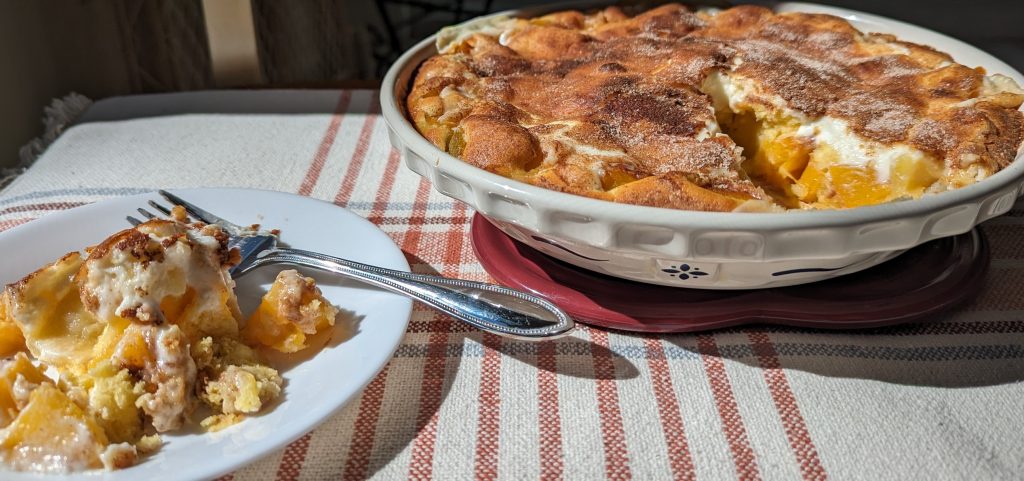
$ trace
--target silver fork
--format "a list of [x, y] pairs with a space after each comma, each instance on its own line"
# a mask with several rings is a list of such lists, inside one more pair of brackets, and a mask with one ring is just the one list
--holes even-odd
[[[314, 252], [277, 246], [278, 238], [273, 233], [244, 228], [219, 217], [166, 191], [160, 190], [159, 194], [172, 203], [184, 207], [190, 216], [205, 223], [219, 225], [229, 236], [229, 248], [239, 248], [241, 262], [230, 270], [232, 277], [238, 278], [260, 267], [275, 264], [289, 264], [303, 266], [336, 274], [408, 296], [487, 332], [524, 340], [542, 340], [565, 335], [574, 328], [573, 319], [551, 302], [536, 295], [493, 284], [392, 270]], [[147, 204], [165, 215], [170, 215], [170, 209], [152, 200]], [[138, 212], [149, 220], [157, 215], [151, 212], [139, 207]], [[134, 226], [144, 221], [129, 215], [126, 219]]]

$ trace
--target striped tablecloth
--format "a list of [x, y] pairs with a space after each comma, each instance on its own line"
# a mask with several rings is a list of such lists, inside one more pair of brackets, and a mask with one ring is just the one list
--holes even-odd
[[[1024, 469], [1024, 209], [985, 224], [994, 259], [980, 297], [968, 305], [923, 324], [863, 332], [829, 332], [754, 327], [694, 335], [634, 335], [583, 327], [569, 339], [533, 344], [485, 335], [417, 304], [406, 335], [392, 362], [340, 413], [284, 449], [228, 476], [237, 480], [394, 479], [809, 479], [1022, 479]], [[280, 190], [332, 201], [372, 220], [402, 248], [414, 270], [482, 280], [489, 278], [473, 255], [468, 235], [470, 209], [444, 196], [403, 166], [389, 144], [373, 91], [246, 91], [124, 97], [98, 102], [53, 144], [36, 165], [0, 193], [0, 231], [49, 213], [102, 199], [164, 188], [231, 186]]]

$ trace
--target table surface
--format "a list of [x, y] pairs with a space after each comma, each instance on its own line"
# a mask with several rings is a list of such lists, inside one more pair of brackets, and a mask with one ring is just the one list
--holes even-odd
[[[692, 335], [637, 335], [583, 327], [570, 338], [535, 344], [484, 335], [417, 303], [406, 334], [392, 361], [358, 397], [319, 427], [281, 450], [226, 477], [240, 480], [401, 478], [564, 479], [1011, 479], [1024, 472], [1024, 208], [984, 224], [994, 259], [980, 296], [967, 305], [920, 324], [882, 330], [839, 332], [753, 327]], [[470, 209], [434, 191], [430, 184], [406, 169], [388, 142], [375, 91], [223, 91], [114, 98], [98, 102], [51, 146], [32, 168], [0, 193], [0, 231], [52, 212], [107, 198], [166, 188], [210, 186], [250, 187], [296, 193], [335, 202], [373, 221], [403, 249], [414, 271], [488, 280], [472, 251], [468, 236]]]

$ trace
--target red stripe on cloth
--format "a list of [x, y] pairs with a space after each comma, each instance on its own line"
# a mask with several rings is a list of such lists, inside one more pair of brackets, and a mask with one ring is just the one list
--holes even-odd
[[17, 226], [28, 222], [35, 219], [33, 216], [29, 218], [21, 218], [8, 220], [4, 221], [0, 221], [0, 232]]
[[456, 276], [461, 277], [460, 270], [464, 259], [467, 253], [471, 253], [471, 249], [468, 249], [465, 240], [468, 238], [466, 228], [469, 224], [469, 217], [466, 211], [466, 205], [460, 202], [455, 202], [452, 208], [453, 210], [451, 218], [452, 223], [451, 227], [448, 231], [445, 245], [443, 263], [443, 274], [447, 276]]
[[[343, 479], [365, 479], [374, 443], [376, 429], [382, 405], [389, 369], [387, 364], [368, 386], [361, 397], [360, 406], [355, 422], [354, 431], [344, 472]], [[384, 176], [368, 219], [380, 218], [386, 208], [386, 201], [390, 196], [393, 187], [398, 164], [398, 151], [392, 150]], [[429, 191], [426, 183], [421, 183], [412, 211], [421, 216], [426, 207]], [[418, 228], [409, 230], [402, 242], [402, 249], [406, 252], [414, 251], [420, 242], [420, 228]]]
[[[557, 354], [555, 341], [540, 342], [537, 349], [539, 422], [540, 434], [540, 479], [563, 479], [564, 465], [560, 412], [559, 405], [559, 393], [557, 381]], [[582, 334], [589, 334], [592, 338], [597, 330], [582, 324], [577, 324], [576, 330]]]
[[749, 442], [744, 423], [740, 414], [738, 408], [724, 364], [720, 357], [720, 353], [714, 338], [709, 335], [702, 335], [697, 337], [698, 347], [722, 424], [723, 429], [733, 458], [738, 478], [742, 481], [751, 481], [761, 479], [757, 465], [755, 455]]
[[[409, 479], [426, 480], [431, 479], [436, 438], [436, 432], [443, 389], [446, 372], [446, 343], [447, 334], [442, 332], [431, 333], [422, 376], [420, 397], [416, 421], [417, 433], [413, 442], [409, 472]], [[438, 313], [434, 318], [434, 322], [450, 322], [449, 316]]]
[[430, 192], [430, 183], [425, 179], [421, 179], [416, 193], [412, 208], [412, 213], [408, 221], [407, 228], [401, 233], [400, 246], [411, 266], [419, 260], [413, 252], [417, 252], [423, 235], [423, 229], [425, 214]]
[[357, 143], [342, 180], [341, 186], [334, 200], [334, 203], [342, 206], [348, 203], [354, 190], [356, 183], [367, 153], [375, 124], [379, 116], [380, 105], [376, 102], [372, 102], [358, 138]]
[[376, 428], [379, 419], [390, 363], [370, 382], [361, 397], [359, 411], [355, 420], [352, 438], [342, 479], [351, 480], [358, 480], [365, 479], [369, 464], [369, 459], [374, 445]]
[[482, 337], [484, 352], [481, 369], [476, 445], [475, 454], [475, 480], [493, 480], [497, 478], [498, 470], [498, 459], [500, 412], [501, 353], [499, 352], [501, 341], [500, 337], [486, 332]]
[[311, 439], [312, 433], [307, 433], [287, 446], [284, 451], [276, 475], [276, 481], [293, 481], [297, 480], [302, 470]]
[[4, 215], [12, 213], [36, 211], [51, 211], [64, 210], [84, 205], [87, 203], [85, 202], [53, 202], [51, 203], [25, 204], [10, 207], [0, 210], [0, 215]]
[[[340, 95], [329, 125], [318, 147], [317, 151], [302, 183], [297, 193], [301, 195], [308, 196], [317, 182], [330, 150], [333, 145], [344, 114], [349, 108], [352, 92], [348, 90], [343, 90]], [[277, 481], [293, 481], [299, 477], [310, 443], [312, 431], [287, 446], [278, 467], [277, 476]]]
[[[355, 426], [344, 471], [342, 475], [342, 479], [364, 479], [370, 463], [370, 455], [373, 451], [373, 445], [381, 410], [381, 406], [384, 400], [384, 390], [387, 385], [388, 365], [370, 382], [359, 401], [359, 412], [356, 416]], [[395, 173], [398, 169], [398, 150], [392, 150], [379, 188], [370, 215], [366, 217], [372, 222], [380, 218], [387, 206], [387, 200], [391, 195], [391, 191], [395, 183]], [[417, 246], [412, 243], [407, 249], [413, 249]]]
[[599, 417], [605, 456], [605, 478], [616, 480], [628, 480], [632, 477], [629, 465], [629, 458], [619, 403], [615, 374], [615, 368], [608, 342], [608, 333], [598, 329], [590, 329], [592, 343], [604, 349], [592, 350], [592, 358], [596, 384]]
[[310, 195], [318, 180], [332, 146], [334, 142], [345, 112], [349, 109], [352, 94], [350, 90], [343, 90], [341, 93], [330, 122], [318, 147], [311, 164], [298, 190], [299, 195], [307, 196]]
[[691, 480], [696, 478], [695, 468], [687, 441], [682, 416], [669, 371], [664, 349], [659, 338], [649, 337], [643, 340], [647, 354], [647, 361], [651, 374], [651, 382], [657, 405], [662, 428], [665, 438], [669, 463], [673, 474], [673, 478], [679, 480]]
[[557, 362], [555, 341], [546, 341], [538, 344], [537, 357], [539, 428], [540, 440], [540, 480], [562, 479], [564, 466], [559, 403], [559, 394], [557, 380]]
[[375, 224], [380, 224], [387, 207], [387, 202], [390, 197], [393, 188], [400, 159], [400, 152], [396, 149], [392, 149], [389, 154], [383, 179], [378, 190], [377, 198], [374, 202], [371, 211], [367, 217], [369, 221]]
[[[430, 334], [428, 340], [427, 357], [424, 364], [418, 410], [416, 420], [417, 434], [412, 443], [411, 458], [408, 477], [420, 480], [431, 480], [438, 419], [446, 372], [446, 353], [448, 334], [445, 325], [453, 321], [448, 315], [437, 314], [432, 321], [440, 324], [438, 330]], [[408, 257], [414, 257], [412, 252], [418, 252], [419, 240], [422, 236], [421, 225], [412, 222], [403, 249]], [[429, 184], [422, 179], [416, 197], [416, 208], [421, 214], [425, 209], [429, 191]], [[451, 229], [448, 240], [460, 240], [463, 236], [461, 230]], [[444, 274], [451, 275], [448, 263], [441, 267]], [[416, 238], [413, 244], [411, 238]]]
[[767, 333], [752, 330], [748, 335], [754, 351], [764, 372], [764, 376], [790, 445], [797, 460], [803, 479], [810, 481], [823, 481], [827, 479], [827, 475], [821, 462], [797, 403], [781, 365], [776, 351]]

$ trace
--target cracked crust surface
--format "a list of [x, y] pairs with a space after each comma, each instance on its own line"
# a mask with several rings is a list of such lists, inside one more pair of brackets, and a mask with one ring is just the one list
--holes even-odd
[[775, 115], [808, 124], [823, 118], [838, 119], [857, 140], [881, 147], [897, 145], [918, 151], [941, 166], [942, 176], [925, 191], [936, 192], [973, 183], [1012, 163], [1024, 138], [1021, 104], [1024, 92], [1007, 78], [955, 63], [948, 54], [887, 35], [861, 33], [843, 19], [822, 14], [776, 13], [761, 7], [743, 6], [717, 12], [693, 12], [678, 4], [669, 4], [632, 16], [615, 7], [593, 12], [565, 11], [531, 19], [498, 19], [486, 24], [440, 32], [439, 54], [422, 63], [407, 99], [407, 110], [418, 131], [440, 148], [484, 170], [542, 187], [611, 201], [684, 209], [730, 211], [753, 203], [773, 204], [772, 196], [743, 170], [744, 150], [721, 129], [705, 82], [716, 72], [755, 85], [743, 100]]

